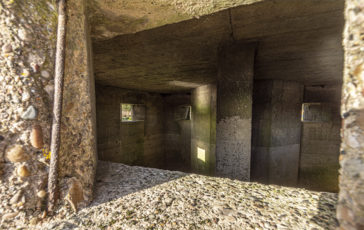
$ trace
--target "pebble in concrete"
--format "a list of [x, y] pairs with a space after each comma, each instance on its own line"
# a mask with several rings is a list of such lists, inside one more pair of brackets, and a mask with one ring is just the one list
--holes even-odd
[[46, 196], [46, 191], [45, 190], [41, 190], [37, 192], [37, 196], [42, 199]]
[[41, 76], [44, 78], [48, 79], [50, 76], [49, 72], [45, 70], [41, 71]]
[[31, 96], [29, 92], [28, 91], [24, 91], [26, 92], [23, 92], [22, 97], [22, 101], [24, 102], [29, 101]]
[[43, 89], [46, 91], [49, 96], [49, 97], [53, 97], [54, 91], [54, 86], [52, 85], [48, 85]]
[[23, 165], [22, 165], [17, 168], [17, 172], [18, 176], [22, 177], [26, 177], [30, 176], [30, 172], [27, 166]]
[[30, 141], [32, 146], [35, 148], [41, 149], [42, 148], [44, 143], [43, 142], [43, 134], [42, 129], [40, 125], [34, 125], [31, 132], [30, 137]]
[[12, 52], [13, 48], [12, 50], [12, 45], [10, 44], [6, 44], [2, 47], [2, 51], [5, 53], [9, 53]]
[[21, 40], [27, 41], [31, 41], [32, 39], [32, 37], [30, 33], [29, 33], [24, 29], [19, 29], [18, 31], [18, 35]]
[[28, 107], [26, 111], [22, 114], [21, 118], [27, 120], [32, 120], [36, 118], [38, 114], [38, 113], [37, 109], [33, 106], [32, 105]]
[[10, 147], [9, 147], [7, 151], [6, 156], [9, 161], [14, 163], [19, 162], [23, 162], [27, 160], [28, 158], [28, 157], [21, 145], [15, 145]]

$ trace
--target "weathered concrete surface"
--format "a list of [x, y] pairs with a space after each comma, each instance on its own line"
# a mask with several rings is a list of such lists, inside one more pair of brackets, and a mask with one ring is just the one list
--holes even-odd
[[189, 171], [191, 164], [191, 120], [182, 120], [185, 111], [180, 109], [182, 105], [183, 106], [191, 106], [191, 94], [172, 94], [170, 95], [164, 95], [164, 117], [165, 115], [164, 124], [164, 136], [165, 134], [164, 144], [165, 158], [166, 162], [165, 166], [169, 169], [177, 170], [182, 171]]
[[29, 0], [26, 5], [21, 1], [0, 1], [0, 207], [1, 229], [9, 229], [1, 225], [13, 222], [16, 217], [38, 215], [45, 204], [45, 197], [39, 198], [36, 194], [40, 191], [46, 192], [48, 173], [48, 167], [42, 151], [49, 151], [52, 99], [53, 95], [47, 91], [48, 87], [53, 87], [53, 78], [55, 43], [57, 20], [57, 15], [54, 1], [40, 0]]
[[275, 80], [254, 81], [253, 112], [252, 171], [252, 180], [264, 183], [295, 186], [297, 185], [299, 164], [301, 127], [301, 107], [303, 99], [303, 87], [300, 83]]
[[[181, 94], [165, 95], [136, 91], [126, 90], [114, 87], [107, 87], [96, 85], [97, 95], [96, 99], [97, 103], [98, 149], [98, 154], [100, 159], [132, 165], [146, 166], [150, 167], [167, 168], [179, 167], [180, 170], [189, 171], [190, 166], [191, 136], [191, 120], [178, 120], [176, 117], [178, 111], [178, 107], [182, 105], [191, 105], [190, 94]], [[132, 104], [141, 104], [145, 106], [146, 110], [144, 121], [130, 122], [121, 122], [120, 109], [121, 103]]]
[[[20, 143], [24, 146], [22, 152], [26, 153], [23, 163], [16, 165], [27, 169], [28, 173], [20, 173], [20, 175], [30, 175], [25, 180], [27, 185], [21, 189], [25, 192], [25, 198], [21, 196], [13, 200], [14, 205], [22, 206], [17, 203], [23, 201], [23, 206], [40, 209], [44, 207], [47, 179], [47, 159], [49, 155], [49, 140], [52, 103], [54, 90], [53, 74], [54, 52], [57, 18], [55, 1], [31, 1], [26, 3], [19, 1], [3, 1], [0, 6], [2, 11], [1, 16], [4, 21], [1, 25], [1, 33], [2, 58], [8, 66], [1, 65], [1, 81], [12, 87], [13, 95], [6, 100], [12, 98], [16, 111], [6, 108], [12, 115], [5, 117], [1, 116], [1, 129], [10, 129], [0, 131], [0, 135], [7, 144], [1, 146], [1, 151], [15, 143]], [[73, 177], [82, 182], [82, 197], [86, 204], [92, 200], [92, 189], [96, 167], [95, 124], [94, 111], [93, 77], [91, 59], [90, 42], [88, 35], [84, 1], [68, 1], [68, 9], [67, 13], [71, 22], [67, 27], [68, 32], [66, 54], [65, 84], [62, 125], [62, 138], [59, 169], [59, 175], [61, 198], [65, 198], [68, 185], [68, 178]], [[2, 123], [8, 121], [15, 116], [14, 120], [9, 123]], [[42, 190], [41, 198], [36, 195]], [[1, 107], [5, 108], [5, 103], [1, 102]], [[15, 125], [12, 129], [8, 124]], [[8, 74], [13, 74], [10, 80]], [[14, 79], [16, 84], [12, 86]], [[5, 169], [8, 170], [7, 163]]]
[[223, 178], [218, 178], [139, 167], [131, 167], [115, 163], [99, 162], [100, 169], [97, 180], [94, 203], [89, 207], [82, 210], [77, 214], [66, 214], [66, 209], [60, 210], [55, 218], [47, 222], [34, 227], [38, 229], [100, 229], [104, 228], [115, 229], [248, 229], [311, 229], [328, 230], [336, 228], [335, 210], [337, 195], [332, 193], [313, 192], [301, 189], [251, 183]]
[[[216, 83], [218, 57], [217, 49], [220, 44], [233, 40], [246, 40], [258, 42], [255, 70], [255, 79], [277, 79], [303, 82], [309, 84], [341, 83], [342, 79], [343, 59], [343, 52], [341, 45], [343, 25], [344, 0], [304, 0], [269, 0], [254, 4], [241, 6], [199, 18], [132, 34], [123, 35], [104, 41], [93, 41], [96, 79], [99, 84], [117, 86], [122, 88], [167, 93], [183, 91], [187, 92], [196, 87], [203, 85]], [[112, 1], [116, 4], [123, 4], [119, 1]], [[190, 1], [182, 1], [189, 5]], [[205, 4], [205, 0], [200, 3]]]
[[107, 88], [105, 89], [96, 85], [96, 107], [97, 129], [97, 141], [98, 159], [106, 161], [114, 161], [118, 162], [117, 156], [119, 156], [120, 148], [120, 123], [121, 119], [120, 112], [120, 99], [118, 94], [113, 92], [112, 88]]
[[344, 78], [342, 96], [342, 105], [341, 109], [343, 121], [341, 134], [342, 140], [340, 162], [341, 167], [339, 185], [340, 190], [337, 214], [342, 229], [364, 229], [364, 146], [364, 58], [364, 42], [363, 38], [364, 26], [364, 5], [363, 1], [353, 0], [347, 0], [345, 13], [346, 19], [346, 24], [344, 36], [345, 60]]
[[97, 161], [96, 136], [96, 122], [94, 82], [89, 31], [86, 15], [86, 0], [69, 0], [67, 3], [67, 12], [68, 18], [66, 44], [66, 52], [63, 104], [61, 132], [61, 142], [59, 158], [59, 172], [61, 193], [61, 197], [65, 197], [69, 186], [68, 179], [73, 177], [82, 183], [83, 191], [83, 196], [85, 205], [92, 200], [93, 184]]
[[[129, 122], [119, 122], [120, 132], [119, 140], [115, 139], [119, 136], [117, 136], [111, 139], [115, 140], [120, 142], [120, 147], [119, 145], [120, 150], [118, 155], [114, 155], [112, 156], [114, 159], [110, 161], [124, 163], [130, 165], [144, 165], [144, 164], [148, 165], [148, 162], [144, 162], [144, 154], [146, 150], [144, 147], [145, 142], [144, 137], [145, 131], [144, 129], [145, 125], [145, 121]], [[161, 148], [162, 152], [163, 154], [163, 148]], [[151, 161], [149, 164], [152, 165]], [[102, 122], [101, 125], [102, 127]]]
[[221, 48], [219, 56], [219, 60], [217, 86], [217, 113], [216, 136], [216, 175], [221, 176], [248, 181], [250, 180], [251, 137], [252, 105], [253, 80], [254, 72], [254, 66], [255, 44], [231, 44]]
[[247, 5], [259, 2], [263, 0], [202, 0], [152, 0], [154, 1], [146, 0], [137, 1], [129, 0], [116, 1], [110, 0], [91, 0], [89, 8], [90, 19], [92, 27], [92, 38], [99, 40], [103, 40], [112, 38], [118, 35], [127, 34], [162, 26], [194, 18], [198, 18], [201, 16], [211, 14], [222, 10], [241, 5]]
[[309, 189], [334, 192], [338, 192], [338, 184], [340, 144], [340, 133], [341, 121], [340, 114], [341, 86], [339, 85], [329, 86], [305, 87], [304, 98], [304, 103], [321, 103], [327, 112], [320, 115], [321, 122], [303, 122], [302, 125], [301, 147], [300, 162], [299, 185]]
[[[159, 94], [140, 92], [125, 90], [114, 87], [109, 87], [97, 86], [96, 88], [98, 139], [98, 154], [100, 159], [105, 160], [133, 165], [143, 165], [151, 167], [164, 167], [165, 162], [164, 147], [164, 124], [163, 97]], [[121, 103], [132, 104], [142, 104], [146, 106], [146, 113], [144, 121], [132, 122], [121, 122], [120, 107]]]
[[215, 157], [216, 143], [216, 85], [206, 85], [197, 88], [193, 90], [191, 95], [192, 109], [191, 143], [191, 167], [194, 172], [199, 173], [213, 175], [215, 174], [216, 161]]

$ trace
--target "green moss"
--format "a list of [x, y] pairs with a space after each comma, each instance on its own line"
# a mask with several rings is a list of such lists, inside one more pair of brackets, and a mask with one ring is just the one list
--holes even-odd
[[333, 192], [338, 192], [338, 180], [339, 172], [338, 174], [339, 166], [340, 165], [326, 165], [328, 166], [317, 167], [319, 166], [301, 169], [300, 176], [300, 186], [313, 190]]

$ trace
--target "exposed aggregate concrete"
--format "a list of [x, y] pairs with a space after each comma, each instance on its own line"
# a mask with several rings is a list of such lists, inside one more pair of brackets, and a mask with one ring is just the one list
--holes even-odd
[[337, 195], [332, 193], [313, 192], [302, 189], [250, 183], [222, 178], [217, 178], [171, 171], [139, 167], [132, 167], [115, 163], [100, 162], [97, 176], [95, 199], [91, 206], [80, 211], [76, 214], [67, 214], [66, 208], [59, 210], [57, 215], [51, 219], [45, 219], [43, 224], [33, 227], [37, 229], [335, 229], [337, 225], [335, 214]]
[[[36, 215], [45, 207], [45, 192], [48, 174], [48, 164], [43, 153], [49, 152], [49, 148], [51, 117], [50, 109], [52, 104], [52, 95], [47, 95], [45, 88], [54, 88], [53, 78], [55, 38], [57, 14], [55, 8], [55, 0], [31, 0], [27, 1], [13, 0], [0, 1], [0, 229], [8, 229], [8, 224], [16, 225], [17, 221], [28, 216]], [[40, 74], [41, 70], [49, 73], [49, 78], [45, 78]], [[44, 197], [36, 196], [42, 191]]]

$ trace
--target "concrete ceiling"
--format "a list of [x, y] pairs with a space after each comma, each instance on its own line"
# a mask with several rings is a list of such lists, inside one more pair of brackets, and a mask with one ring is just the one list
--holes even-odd
[[[215, 82], [217, 74], [217, 57], [218, 47], [224, 43], [236, 41], [258, 42], [258, 46], [255, 67], [255, 79], [278, 79], [300, 81], [308, 85], [341, 83], [343, 64], [343, 51], [341, 45], [343, 25], [344, 0], [266, 0], [253, 4], [240, 6], [201, 17], [132, 34], [119, 35], [110, 39], [93, 37], [94, 65], [97, 84], [117, 86], [123, 88], [165, 93], [181, 91], [187, 91], [200, 85]], [[153, 27], [151, 22], [146, 28]]]
[[89, 0], [88, 4], [89, 20], [92, 28], [91, 35], [94, 40], [105, 40], [120, 35], [133, 33], [158, 27], [165, 25], [200, 17], [233, 7], [243, 5], [247, 5], [259, 2], [264, 0]]

